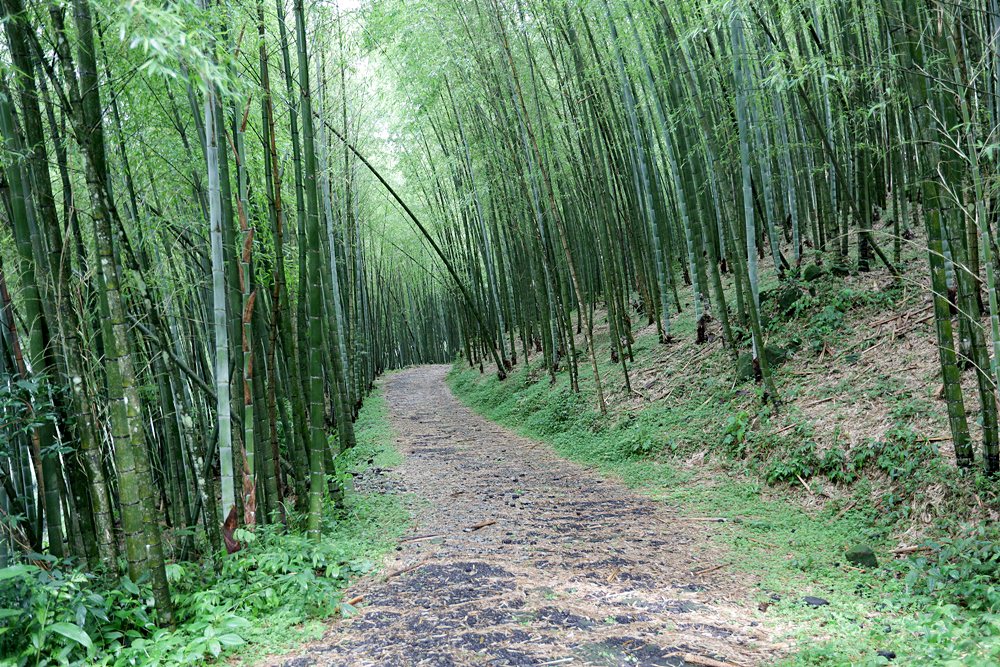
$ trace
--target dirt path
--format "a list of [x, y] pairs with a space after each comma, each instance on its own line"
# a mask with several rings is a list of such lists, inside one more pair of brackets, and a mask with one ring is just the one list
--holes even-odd
[[384, 574], [355, 585], [349, 596], [364, 595], [359, 616], [333, 625], [323, 640], [265, 664], [284, 667], [320, 665], [431, 665], [629, 665], [656, 666], [768, 664], [775, 658], [745, 599], [738, 575], [712, 568], [725, 562], [704, 535], [712, 524], [679, 520], [661, 506], [552, 453], [546, 446], [521, 438], [473, 413], [452, 396], [444, 382], [447, 366], [408, 369], [387, 381], [386, 390], [393, 426], [406, 463], [397, 471], [399, 486], [417, 498], [415, 528], [388, 561]]

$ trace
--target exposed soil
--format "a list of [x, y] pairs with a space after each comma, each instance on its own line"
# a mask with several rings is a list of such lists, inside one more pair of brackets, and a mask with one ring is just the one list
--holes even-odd
[[628, 665], [657, 666], [770, 664], [776, 656], [746, 593], [746, 576], [731, 571], [730, 563], [709, 536], [716, 524], [682, 519], [668, 509], [582, 467], [559, 458], [544, 445], [522, 438], [472, 412], [453, 397], [444, 382], [448, 366], [428, 366], [403, 371], [385, 382], [391, 419], [405, 463], [395, 472], [394, 488], [413, 494], [415, 519], [413, 532], [404, 538], [380, 575], [359, 582], [344, 599], [363, 595], [358, 616], [333, 624], [325, 637], [294, 654], [271, 658], [262, 665], [289, 667], [320, 665], [512, 665]]

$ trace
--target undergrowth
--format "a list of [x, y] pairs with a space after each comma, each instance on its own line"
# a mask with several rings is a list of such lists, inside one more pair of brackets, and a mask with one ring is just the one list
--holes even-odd
[[[177, 562], [167, 565], [177, 624], [172, 630], [155, 625], [151, 590], [145, 582], [88, 573], [74, 567], [74, 563], [35, 553], [28, 563], [0, 569], [0, 665], [110, 665], [163, 666], [207, 664], [234, 650], [255, 653], [279, 649], [303, 639], [316, 630], [317, 620], [354, 611], [341, 597], [351, 579], [371, 570], [400, 534], [409, 520], [400, 500], [390, 495], [347, 493], [343, 507], [326, 512], [322, 541], [306, 539], [303, 516], [289, 515], [287, 531], [264, 526], [238, 531], [245, 548], [233, 554], [219, 557], [217, 569], [205, 562]], [[357, 447], [337, 457], [339, 474], [358, 473], [373, 464], [383, 468], [399, 463], [399, 454], [392, 448], [384, 398], [376, 392], [366, 400], [356, 425]]]
[[[700, 368], [672, 387], [668, 400], [613, 405], [607, 416], [597, 412], [589, 371], [581, 366], [582, 394], [572, 393], [565, 372], [552, 385], [543, 371], [521, 368], [503, 382], [458, 363], [448, 377], [455, 395], [486, 417], [550, 445], [563, 456], [596, 468], [688, 515], [727, 518], [715, 537], [729, 555], [729, 567], [747, 572], [764, 619], [790, 647], [787, 665], [881, 665], [895, 655], [901, 664], [946, 665], [996, 665], [1000, 651], [1000, 534], [977, 526], [938, 525], [939, 539], [922, 543], [914, 556], [897, 560], [890, 551], [912, 517], [914, 501], [931, 483], [967, 490], [977, 482], [962, 478], [939, 454], [936, 445], [912, 426], [913, 402], [893, 383], [875, 384], [874, 390], [898, 396], [894, 428], [852, 447], [820, 446], [811, 426], [802, 418], [779, 430], [753, 382], [733, 382], [731, 359], [719, 351], [700, 359]], [[795, 305], [770, 315], [799, 321], [788, 337], [773, 336], [769, 342], [816, 356], [850, 330], [851, 316], [895, 308], [901, 293], [840, 289], [835, 295], [822, 279], [815, 285], [800, 285]], [[866, 571], [845, 562], [845, 548], [861, 543], [871, 545], [879, 556], [879, 568]], [[635, 369], [654, 366], [658, 346], [654, 332], [637, 339]], [[822, 495], [825, 488], [837, 489], [836, 498], [820, 507], [799, 501], [801, 494]], [[600, 369], [607, 386], [622, 377], [619, 369], [604, 361]], [[684, 371], [681, 361], [655, 369], [664, 378]], [[808, 395], [809, 385], [784, 381], [783, 390]], [[822, 597], [830, 604], [813, 608], [802, 601], [805, 596]], [[692, 324], [681, 319], [674, 330], [685, 336]]]

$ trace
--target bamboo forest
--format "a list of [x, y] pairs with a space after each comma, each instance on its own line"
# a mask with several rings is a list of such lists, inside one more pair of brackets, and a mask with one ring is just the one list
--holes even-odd
[[511, 666], [1000, 665], [1000, 296], [1000, 0], [0, 0], [0, 666]]

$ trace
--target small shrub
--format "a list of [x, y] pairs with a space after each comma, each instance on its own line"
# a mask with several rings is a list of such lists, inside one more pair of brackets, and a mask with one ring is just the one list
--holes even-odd
[[838, 447], [833, 447], [825, 452], [819, 464], [819, 471], [826, 476], [832, 483], [843, 483], [848, 484], [856, 480], [858, 476], [855, 470], [849, 466], [845, 453]]
[[724, 428], [722, 440], [722, 445], [725, 451], [729, 456], [742, 459], [746, 457], [748, 453], [747, 446], [747, 439], [750, 417], [746, 411], [739, 411], [729, 417]]
[[1000, 534], [995, 529], [978, 525], [969, 527], [960, 535], [929, 543], [930, 555], [916, 557], [909, 561], [905, 581], [911, 592], [919, 596], [929, 596], [939, 603], [952, 604], [974, 611], [1000, 613]]
[[805, 480], [812, 476], [819, 466], [819, 460], [816, 453], [815, 443], [808, 441], [788, 451], [784, 456], [774, 457], [765, 470], [765, 478], [768, 484], [796, 481], [800, 477]]
[[646, 424], [638, 423], [623, 432], [617, 440], [617, 447], [622, 459], [631, 459], [647, 457], [661, 450], [663, 443], [658, 433], [652, 428]]

